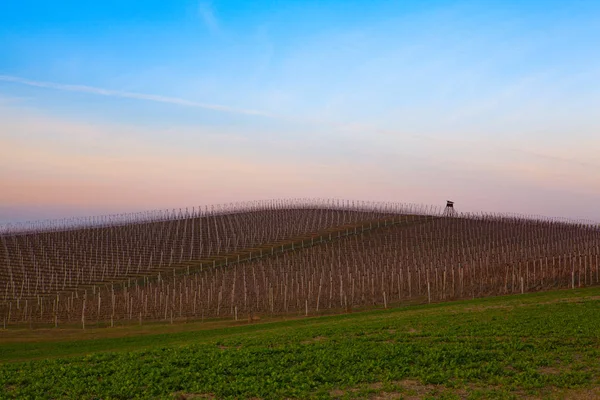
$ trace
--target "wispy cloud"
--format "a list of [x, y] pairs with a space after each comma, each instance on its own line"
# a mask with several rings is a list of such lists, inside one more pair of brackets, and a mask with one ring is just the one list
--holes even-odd
[[202, 103], [179, 98], [158, 95], [106, 89], [83, 85], [75, 85], [31, 80], [19, 77], [6, 75], [0, 75], [0, 81], [16, 83], [36, 87], [72, 92], [86, 93], [111, 97], [126, 98], [149, 101], [171, 104], [189, 107], [199, 108], [223, 112], [268, 117], [274, 117], [266, 112], [249, 109], [239, 109], [221, 105]]
[[199, 4], [199, 14], [203, 22], [208, 29], [213, 35], [219, 32], [219, 23], [215, 15], [214, 9], [211, 2], [204, 1]]
[[0, 95], [0, 106], [12, 105], [21, 103], [30, 99], [23, 97], [8, 97]]

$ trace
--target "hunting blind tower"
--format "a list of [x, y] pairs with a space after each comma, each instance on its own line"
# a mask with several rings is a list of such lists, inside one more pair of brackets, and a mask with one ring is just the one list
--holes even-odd
[[446, 206], [446, 207], [443, 213], [444, 216], [453, 216], [457, 213], [456, 212], [454, 208], [454, 202], [448, 200]]

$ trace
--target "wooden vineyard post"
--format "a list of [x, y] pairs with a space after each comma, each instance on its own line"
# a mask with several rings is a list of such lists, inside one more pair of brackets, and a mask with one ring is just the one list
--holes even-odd
[[431, 303], [431, 298], [430, 283], [428, 279], [427, 281], [427, 285], [428, 299], [428, 303]]
[[447, 276], [446, 267], [444, 267], [443, 275], [442, 291], [442, 299], [445, 300], [446, 300], [446, 280]]
[[460, 298], [464, 297], [463, 296], [464, 284], [464, 266], [463, 268], [461, 264], [459, 264], [459, 277], [460, 283], [459, 281], [460, 293]]
[[29, 321], [28, 322], [29, 329], [32, 329], [32, 315], [33, 307], [32, 305], [31, 309], [28, 314], [28, 299], [26, 299], [25, 302], [24, 319]]
[[287, 284], [284, 284], [284, 296], [283, 300], [284, 304], [284, 309], [286, 313], [288, 311], [287, 294], [287, 288], [288, 290]]
[[112, 300], [112, 304], [111, 321], [111, 327], [115, 327], [114, 326], [115, 306], [116, 296], [114, 292], [114, 286], [111, 287], [112, 291], [112, 296], [111, 294]]
[[575, 289], [575, 263], [573, 259], [571, 259], [571, 265], [572, 269], [571, 274], [571, 288], [574, 289]]
[[384, 308], [387, 309], [387, 302], [386, 293], [384, 290], [383, 292]]
[[521, 292], [521, 294], [524, 294], [524, 279], [522, 275], [520, 278]]
[[55, 329], [56, 328], [58, 328], [58, 321], [59, 303], [59, 297], [58, 293], [56, 299], [55, 303], [54, 322]]
[[85, 296], [83, 300], [82, 311], [82, 315], [81, 319], [82, 323], [82, 327], [85, 331], [85, 315], [86, 301], [86, 297], [88, 296]]
[[195, 317], [197, 316], [196, 309], [197, 301], [197, 297], [198, 293], [196, 289], [194, 289], [194, 293], [193, 308], [193, 316]]
[[321, 295], [322, 281], [322, 276], [321, 276], [319, 284], [317, 299], [316, 307], [316, 311], [317, 313], [319, 312], [320, 300]]
[[[579, 261], [578, 276], [579, 274], [578, 281], [578, 287], [581, 287], [581, 283], [582, 267], [582, 258], [580, 254], [578, 257]], [[585, 275], [584, 273], [584, 277], [585, 279]]]

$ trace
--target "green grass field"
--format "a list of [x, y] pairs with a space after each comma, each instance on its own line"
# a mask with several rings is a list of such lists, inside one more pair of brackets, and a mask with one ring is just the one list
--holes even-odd
[[0, 398], [57, 398], [92, 399], [171, 398], [437, 398], [600, 398], [600, 287], [369, 311], [343, 315], [259, 322], [252, 324], [223, 321], [174, 325], [137, 326], [91, 330], [0, 330]]

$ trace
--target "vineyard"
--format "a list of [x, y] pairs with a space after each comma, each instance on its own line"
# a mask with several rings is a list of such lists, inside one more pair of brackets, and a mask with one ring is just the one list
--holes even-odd
[[78, 324], [82, 326], [109, 326], [157, 321], [175, 322], [209, 318], [246, 319], [250, 321], [264, 315], [290, 314], [305, 315], [402, 304], [423, 303], [596, 285], [600, 282], [600, 229], [597, 225], [556, 220], [492, 215], [443, 215], [440, 209], [404, 204], [314, 200], [287, 200], [250, 203], [29, 224], [4, 228], [0, 234], [0, 320], [4, 325], [55, 326]]

